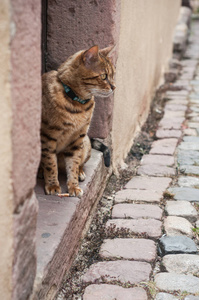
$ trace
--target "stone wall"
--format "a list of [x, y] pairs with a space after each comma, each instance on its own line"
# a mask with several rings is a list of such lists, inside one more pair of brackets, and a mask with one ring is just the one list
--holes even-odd
[[39, 0], [30, 0], [26, 1], [20, 0], [7, 1], [3, 0], [1, 4], [1, 18], [0, 25], [2, 29], [0, 39], [2, 45], [0, 58], [2, 67], [0, 78], [1, 93], [2, 101], [0, 101], [1, 112], [0, 129], [0, 138], [1, 142], [0, 150], [1, 164], [0, 173], [1, 179], [0, 186], [1, 202], [0, 223], [1, 227], [0, 236], [1, 251], [0, 278], [4, 279], [0, 288], [0, 294], [2, 299], [28, 299], [32, 291], [36, 270], [36, 222], [38, 206], [33, 190], [36, 182], [36, 175], [40, 157], [40, 138], [39, 134], [41, 110], [41, 52], [40, 48], [41, 42], [41, 5]]
[[13, 280], [13, 299], [27, 299], [32, 290], [34, 280], [36, 271], [36, 222], [38, 206], [33, 190], [36, 183], [36, 175], [40, 158], [40, 137], [41, 99], [41, 37], [41, 4], [39, 0], [30, 0], [26, 1], [20, 0], [11, 0], [12, 12], [12, 20], [11, 22], [13, 30], [11, 40], [11, 92], [13, 116], [12, 139], [12, 156], [13, 160], [12, 167], [13, 195], [14, 217], [13, 225], [14, 231], [14, 243]]
[[1, 1], [0, 20], [0, 34], [1, 48], [0, 63], [1, 67], [0, 78], [0, 88], [1, 92], [0, 101], [0, 109], [1, 113], [0, 122], [0, 159], [1, 163], [0, 170], [0, 227], [0, 247], [1, 251], [0, 256], [0, 292], [1, 298], [7, 300], [11, 299], [12, 291], [12, 272], [13, 250], [13, 232], [12, 228], [13, 216], [13, 205], [12, 201], [13, 197], [11, 177], [12, 163], [11, 142], [12, 116], [12, 112], [10, 90], [10, 53], [9, 48], [10, 34], [9, 30], [10, 20], [10, 9], [8, 1], [5, 0]]

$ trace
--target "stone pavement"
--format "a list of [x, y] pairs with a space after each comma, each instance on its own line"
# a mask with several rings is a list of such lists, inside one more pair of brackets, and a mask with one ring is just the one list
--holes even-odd
[[[116, 193], [114, 205], [112, 211], [112, 218], [107, 221], [107, 232], [115, 233], [115, 238], [105, 239], [101, 247], [100, 254], [102, 261], [94, 264], [87, 270], [82, 279], [87, 286], [83, 296], [83, 300], [107, 300], [111, 299], [124, 300], [145, 300], [149, 299], [162, 300], [176, 299], [193, 300], [199, 300], [199, 235], [196, 231], [199, 226], [199, 68], [198, 64], [199, 56], [199, 21], [194, 21], [192, 29], [191, 41], [181, 62], [182, 68], [180, 76], [175, 84], [183, 85], [184, 89], [179, 91], [168, 91], [165, 96], [164, 116], [160, 122], [157, 132], [157, 141], [153, 141], [150, 153], [143, 156], [136, 175], [127, 183], [124, 189]], [[124, 237], [116, 236], [122, 232]]]

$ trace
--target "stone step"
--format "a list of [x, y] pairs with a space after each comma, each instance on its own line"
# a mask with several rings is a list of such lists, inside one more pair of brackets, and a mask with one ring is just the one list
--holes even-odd
[[[93, 204], [96, 200], [99, 193], [102, 193], [105, 181], [107, 177], [107, 170], [104, 166], [102, 153], [92, 149], [92, 156], [85, 166], [86, 180], [80, 184], [80, 185], [84, 192], [84, 194], [81, 199], [73, 197], [68, 197], [60, 198], [57, 196], [45, 195], [44, 190], [44, 184], [43, 180], [39, 180], [35, 190], [39, 204], [39, 208], [37, 230], [37, 271], [33, 298], [38, 299], [36, 298], [44, 299], [47, 293], [47, 289], [55, 293], [58, 288], [57, 283], [60, 283], [64, 274], [69, 271], [75, 255], [78, 249], [79, 244], [85, 225]], [[66, 188], [65, 177], [59, 179], [64, 193]]]
[[83, 300], [101, 300], [99, 299], [108, 300], [114, 299], [121, 300], [148, 300], [146, 291], [142, 288], [137, 287], [133, 288], [124, 288], [120, 286], [108, 284], [93, 284], [86, 287], [83, 297]]
[[116, 238], [114, 239], [108, 239], [104, 240], [99, 253], [102, 258], [115, 259], [124, 259], [140, 261], [152, 262], [155, 260], [156, 256], [156, 245], [154, 241], [148, 239], [122, 238]]
[[152, 219], [135, 219], [137, 220], [129, 219], [116, 219], [112, 220], [108, 220], [106, 226], [107, 232], [111, 231], [109, 232], [112, 234], [118, 232], [122, 233], [120, 234], [128, 235], [128, 233], [131, 233], [149, 237], [153, 238], [157, 238], [161, 236], [162, 232], [162, 222], [158, 220]]
[[131, 261], [123, 260], [118, 260], [116, 261], [112, 261], [100, 262], [93, 264], [83, 276], [82, 279], [84, 283], [100, 283], [104, 282], [107, 283], [113, 283], [127, 284], [125, 283], [131, 284], [135, 284], [144, 281], [149, 280], [149, 277], [152, 270], [150, 264], [146, 262]]

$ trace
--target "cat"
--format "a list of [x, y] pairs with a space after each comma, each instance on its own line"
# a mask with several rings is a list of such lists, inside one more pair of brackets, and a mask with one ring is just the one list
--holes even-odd
[[106, 97], [112, 94], [115, 88], [114, 77], [115, 69], [109, 57], [113, 47], [109, 47], [99, 50], [97, 45], [85, 50], [80, 51], [71, 56], [59, 67], [57, 71], [50, 71], [42, 75], [42, 109], [41, 140], [42, 150], [40, 166], [43, 170], [46, 194], [56, 194], [61, 193], [61, 188], [58, 179], [58, 161], [57, 157], [64, 159], [67, 176], [67, 188], [70, 196], [82, 197], [83, 193], [82, 189], [79, 187], [78, 180], [83, 181], [86, 176], [83, 170], [84, 163], [90, 158], [91, 152], [91, 144], [87, 134], [95, 105], [94, 96]]

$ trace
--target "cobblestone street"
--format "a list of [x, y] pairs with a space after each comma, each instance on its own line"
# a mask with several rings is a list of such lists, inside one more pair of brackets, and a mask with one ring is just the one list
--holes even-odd
[[[149, 299], [144, 286], [151, 286], [151, 294], [158, 300], [180, 299], [189, 300], [199, 300], [199, 259], [198, 250], [199, 219], [199, 104], [199, 68], [198, 64], [199, 54], [199, 21], [194, 21], [192, 25], [192, 33], [190, 37], [190, 43], [184, 55], [185, 58], [181, 60], [182, 68], [181, 74], [175, 84], [182, 85], [184, 89], [179, 91], [168, 91], [165, 95], [166, 101], [163, 118], [160, 122], [156, 135], [158, 139], [153, 142], [150, 153], [143, 156], [140, 166], [137, 171], [137, 176], [133, 177], [126, 185], [124, 189], [116, 193], [112, 214], [112, 218], [108, 220], [106, 226], [115, 232], [115, 239], [105, 239], [100, 250], [100, 255], [104, 261], [93, 264], [84, 275], [82, 279], [84, 283], [89, 283], [85, 290], [83, 300], [115, 299], [144, 300]], [[117, 238], [117, 231], [124, 229], [135, 234], [139, 238]], [[158, 255], [161, 260], [158, 268], [153, 269]], [[162, 203], [164, 203], [164, 209], [162, 209]]]

